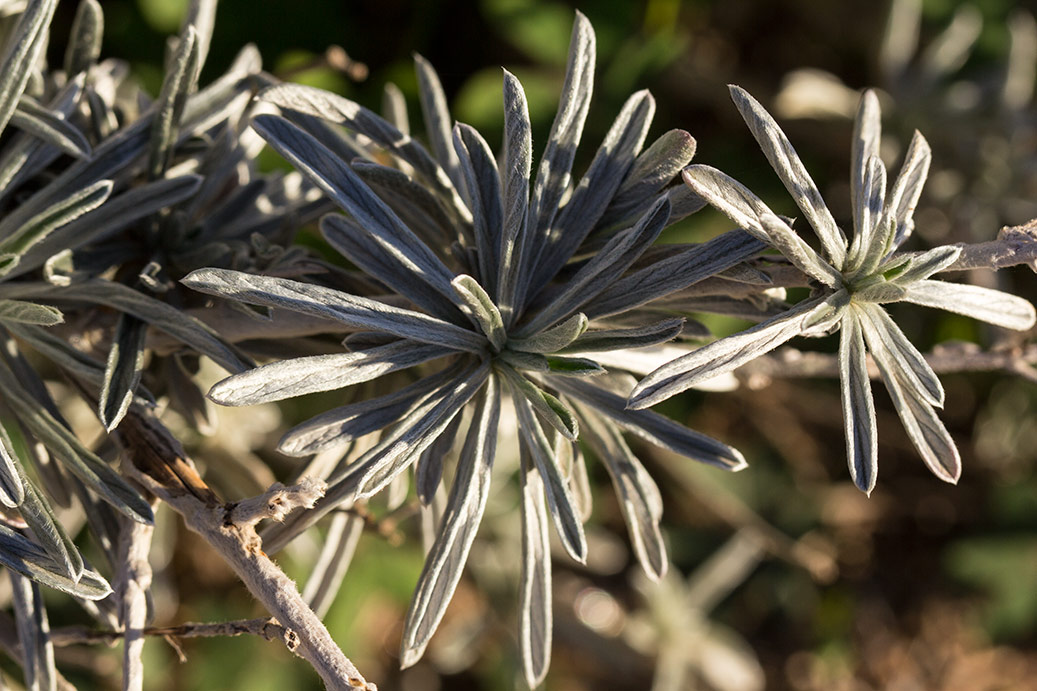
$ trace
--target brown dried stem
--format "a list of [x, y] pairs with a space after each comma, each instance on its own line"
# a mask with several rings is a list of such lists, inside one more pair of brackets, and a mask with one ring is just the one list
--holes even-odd
[[[258, 636], [270, 641], [281, 641], [290, 651], [297, 652], [299, 643], [298, 638], [294, 632], [282, 626], [274, 618], [258, 618], [252, 619], [210, 623], [187, 622], [179, 625], [159, 627], [144, 627], [139, 630], [141, 636], [177, 639], [218, 637], [233, 637], [246, 634]], [[56, 647], [64, 647], [76, 645], [112, 644], [125, 637], [126, 632], [111, 630], [97, 630], [84, 627], [65, 627], [51, 631], [51, 640]]]

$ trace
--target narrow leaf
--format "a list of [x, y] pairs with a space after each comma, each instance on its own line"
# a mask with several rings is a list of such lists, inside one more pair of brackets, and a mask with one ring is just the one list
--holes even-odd
[[554, 396], [538, 387], [508, 365], [502, 363], [497, 369], [508, 382], [515, 394], [521, 394], [544, 419], [568, 439], [573, 441], [578, 438], [578, 423], [573, 413], [567, 406]]
[[132, 316], [122, 314], [118, 323], [106, 366], [103, 386], [100, 393], [99, 410], [101, 421], [109, 432], [117, 426], [128, 409], [142, 374], [144, 362], [144, 343], [147, 330], [146, 323]]
[[491, 376], [478, 402], [458, 463], [457, 470], [440, 529], [428, 555], [405, 621], [401, 653], [401, 665], [406, 668], [418, 661], [439, 624], [458, 583], [481, 520], [489, 493], [500, 412], [500, 393], [496, 378]]
[[23, 424], [74, 474], [85, 484], [114, 507], [136, 521], [150, 523], [154, 520], [150, 505], [115, 471], [82, 444], [74, 434], [54, 418], [33, 399], [22, 391], [13, 374], [5, 365], [0, 364], [0, 385], [5, 393], [5, 401]]
[[862, 303], [873, 303], [880, 304], [900, 301], [905, 299], [908, 289], [898, 283], [882, 281], [878, 281], [858, 290], [854, 291], [853, 298], [855, 302]]
[[633, 328], [587, 331], [563, 348], [553, 351], [565, 353], [585, 353], [639, 348], [668, 342], [680, 335], [684, 325], [684, 318], [675, 318], [660, 321], [646, 326]]
[[423, 507], [433, 508], [438, 504], [437, 497], [442, 495], [438, 492], [443, 472], [444, 459], [453, 457], [453, 452], [454, 443], [462, 421], [463, 415], [457, 415], [431, 445], [422, 452], [415, 467], [415, 487], [417, 496]]
[[766, 204], [746, 187], [723, 172], [710, 166], [696, 164], [687, 167], [682, 174], [682, 178], [687, 186], [696, 194], [725, 215], [740, 228], [766, 243], [770, 244], [770, 237], [758, 219], [765, 214], [775, 215]]
[[454, 278], [452, 282], [455, 291], [467, 308], [466, 313], [476, 326], [480, 328], [487, 337], [494, 349], [498, 351], [504, 347], [507, 339], [502, 317], [496, 305], [478, 282], [470, 276], [462, 274]]
[[525, 94], [520, 82], [508, 71], [504, 69], [503, 90], [505, 126], [502, 179], [502, 227], [497, 255], [497, 266], [499, 274], [497, 302], [508, 325], [510, 326], [517, 296], [527, 232], [527, 215], [529, 211], [529, 185], [532, 153], [531, 128]]
[[458, 231], [458, 223], [447, 212], [440, 200], [420, 181], [401, 170], [362, 159], [354, 159], [350, 166], [359, 176], [398, 216], [403, 224], [413, 231], [415, 235], [432, 247], [445, 245], [448, 237], [453, 240]]
[[24, 500], [25, 490], [22, 480], [22, 474], [19, 470], [14, 454], [14, 446], [5, 428], [0, 424], [0, 503], [9, 508], [17, 507]]
[[886, 170], [878, 156], [873, 156], [864, 163], [866, 168], [860, 197], [856, 202], [859, 206], [855, 210], [855, 218], [860, 225], [860, 229], [853, 239], [846, 263], [842, 269], [843, 273], [853, 273], [863, 266], [870, 274], [890, 249], [894, 230], [885, 215], [884, 206], [886, 187]]
[[525, 447], [521, 445], [522, 465], [520, 472], [522, 495], [521, 511], [522, 519], [522, 561], [519, 612], [519, 636], [524, 675], [529, 688], [536, 688], [543, 680], [549, 667], [552, 642], [552, 606], [551, 567], [549, 550], [547, 517], [545, 508], [543, 483]]
[[599, 222], [602, 227], [623, 227], [624, 221], [632, 222], [651, 206], [655, 198], [691, 161], [695, 153], [697, 144], [694, 138], [684, 130], [675, 129], [666, 132], [637, 157]]
[[57, 566], [63, 569], [62, 573], [74, 582], [80, 579], [85, 569], [83, 559], [77, 548], [58, 520], [52, 508], [33, 486], [23, 474], [22, 483], [25, 489], [24, 501], [19, 505], [19, 512], [30, 528], [39, 545], [54, 561]]
[[910, 342], [902, 331], [880, 306], [863, 306], [861, 312], [867, 317], [860, 322], [870, 341], [880, 341], [892, 357], [898, 378], [909, 388], [933, 406], [942, 407], [944, 402], [944, 390], [939, 379], [922, 355]]
[[6, 50], [0, 63], [0, 132], [2, 132], [11, 118], [17, 106], [19, 98], [24, 92], [34, 68], [47, 43], [47, 33], [56, 5], [56, 0], [29, 0], [6, 41]]
[[667, 364], [648, 375], [632, 391], [629, 404], [632, 408], [640, 409], [649, 407], [689, 388], [702, 381], [733, 370], [745, 363], [778, 347], [803, 331], [807, 320], [821, 313], [826, 308], [826, 301], [823, 297], [802, 301], [786, 312], [739, 333], [714, 342]]
[[877, 425], [867, 366], [863, 334], [856, 308], [851, 307], [845, 311], [841, 320], [841, 333], [839, 358], [841, 398], [849, 469], [853, 480], [859, 489], [869, 495], [874, 488], [877, 477]]
[[931, 280], [919, 280], [907, 286], [907, 293], [902, 299], [908, 302], [941, 309], [970, 317], [1009, 329], [1024, 330], [1031, 328], [1035, 322], [1035, 311], [1033, 306], [1027, 301], [1004, 292], [976, 286]]
[[17, 300], [0, 299], [0, 321], [13, 322], [43, 326], [50, 326], [62, 323], [64, 318], [60, 310], [51, 306]]
[[[386, 253], [377, 240], [353, 219], [337, 214], [329, 214], [320, 219], [320, 231], [326, 242], [369, 276], [377, 280], [399, 295], [409, 300], [432, 316], [447, 322], [464, 324], [461, 312], [441, 295], [430, 289], [428, 283], [421, 274], [402, 267], [391, 255]], [[456, 295], [451, 294], [451, 300], [457, 300]]]
[[466, 218], [468, 213], [449, 177], [425, 148], [378, 115], [354, 102], [337, 95], [316, 88], [293, 84], [278, 84], [261, 92], [259, 99], [286, 109], [293, 110], [341, 124], [369, 138], [392, 155], [400, 158], [425, 180], [432, 189], [450, 205], [461, 218]]
[[[399, 266], [400, 271], [419, 275], [435, 292], [453, 302], [457, 299], [449, 283], [453, 275], [437, 256], [407, 228], [391, 209], [368, 188], [351, 168], [333, 154], [314, 137], [284, 119], [267, 115], [259, 115], [253, 121], [253, 127], [279, 152], [353, 217], [359, 225], [366, 230], [381, 249], [383, 260]], [[414, 293], [403, 286], [403, 294], [416, 303], [425, 306], [428, 302], [428, 296]]]
[[478, 259], [479, 279], [491, 295], [497, 295], [497, 259], [501, 241], [503, 214], [501, 191], [501, 179], [494, 156], [487, 143], [475, 129], [459, 122], [454, 128], [453, 135], [454, 147], [459, 159], [460, 169], [464, 177], [467, 200], [473, 216], [473, 232], [476, 252]]
[[670, 213], [670, 203], [664, 198], [658, 201], [633, 228], [618, 233], [597, 253], [567, 282], [564, 289], [527, 322], [521, 325], [516, 333], [517, 337], [527, 337], [568, 317], [579, 308], [592, 300], [607, 288], [653, 243], [667, 223]]
[[[355, 470], [351, 465], [350, 477], [357, 479], [355, 498], [362, 499], [370, 497], [385, 487], [398, 473], [402, 471], [445, 430], [451, 421], [482, 387], [489, 375], [489, 366], [485, 363], [478, 363], [468, 368], [464, 376], [454, 383], [447, 385], [441, 393], [430, 397], [404, 420], [390, 435], [384, 435], [380, 444], [355, 462]], [[348, 485], [352, 479], [345, 479], [339, 484]]]
[[746, 91], [731, 84], [730, 89], [732, 99], [770, 163], [820, 239], [825, 255], [834, 267], [841, 268], [845, 263], [847, 244], [843, 233], [837, 226], [814, 183], [786, 136], [767, 111]]
[[48, 620], [41, 593], [38, 585], [13, 572], [9, 573], [16, 626], [22, 650], [23, 674], [26, 687], [30, 691], [51, 691], [56, 688], [57, 674], [54, 663], [54, 652], [51, 640]]
[[618, 495], [625, 520], [637, 558], [645, 572], [653, 581], [659, 581], [666, 573], [669, 561], [659, 525], [662, 513], [662, 498], [657, 486], [613, 425], [592, 412], [581, 408], [580, 413], [585, 422], [585, 438], [604, 463]]
[[320, 391], [330, 391], [377, 378], [394, 371], [411, 367], [453, 353], [447, 348], [401, 340], [387, 345], [355, 352], [302, 357], [271, 363], [225, 379], [213, 386], [207, 395], [211, 400], [222, 405], [240, 406], [255, 405], [282, 400]]
[[21, 535], [4, 525], [0, 525], [0, 563], [13, 571], [42, 584], [84, 599], [94, 601], [103, 599], [113, 592], [110, 586], [95, 570], [87, 569], [78, 583], [68, 578], [46, 553]]
[[212, 359], [229, 372], [238, 372], [249, 368], [252, 364], [222, 340], [211, 327], [162, 301], [148, 296], [120, 283], [98, 279], [92, 279], [76, 283], [74, 292], [52, 288], [40, 292], [41, 296], [55, 295], [64, 299], [101, 304], [124, 312], [144, 321]]
[[205, 63], [213, 34], [217, 4], [217, 0], [191, 0], [181, 26], [181, 34], [185, 33], [188, 27], [192, 27], [197, 31], [196, 39], [198, 46], [198, 71], [200, 72]]
[[807, 275], [830, 287], [838, 287], [842, 285], [842, 278], [839, 272], [825, 261], [796, 233], [783, 221], [778, 217], [772, 214], [761, 214], [760, 221], [772, 244], [794, 265]]
[[171, 161], [173, 149], [176, 142], [188, 95], [196, 87], [200, 69], [200, 51], [198, 34], [194, 26], [188, 25], [182, 35], [165, 76], [152, 118], [148, 154], [148, 173], [150, 181], [160, 178], [168, 167]]
[[554, 120], [540, 162], [530, 200], [523, 254], [522, 281], [519, 292], [520, 300], [526, 295], [529, 277], [545, 246], [563, 196], [570, 184], [571, 170], [592, 96], [596, 43], [593, 27], [584, 15], [577, 10], [571, 36], [565, 80]]
[[912, 387], [906, 386], [898, 374], [900, 367], [894, 354], [887, 350], [883, 339], [875, 337], [875, 328], [864, 331], [867, 345], [878, 367], [899, 416], [909, 437], [930, 470], [938, 477], [946, 482], [957, 484], [961, 471], [960, 455], [952, 438], [933, 410], [932, 406], [917, 394]]
[[533, 278], [528, 292], [535, 295], [570, 259], [584, 240], [594, 229], [621, 185], [644, 141], [655, 110], [655, 101], [646, 89], [632, 95], [627, 101], [600, 146], [591, 164], [547, 232], [546, 241], [539, 256], [532, 265]]
[[385, 395], [357, 402], [327, 411], [289, 430], [281, 440], [277, 450], [290, 456], [303, 456], [315, 453], [332, 444], [344, 444], [366, 434], [382, 429], [403, 418], [407, 410], [417, 401], [458, 377], [464, 371], [460, 362], [453, 365], [436, 374], [421, 379], [407, 386]]
[[414, 53], [415, 70], [418, 82], [420, 103], [428, 137], [437, 160], [450, 178], [455, 188], [459, 190], [465, 189], [457, 155], [452, 145], [451, 120], [445, 96], [438, 75], [430, 63], [420, 55]]
[[568, 554], [575, 560], [585, 564], [587, 556], [587, 544], [579, 514], [565, 478], [559, 468], [556, 450], [547, 438], [528, 401], [517, 397], [514, 401], [518, 418], [520, 439], [534, 463], [545, 487], [549, 510], [558, 535]]
[[43, 262], [63, 249], [74, 249], [105, 237], [109, 237], [164, 208], [172, 206], [194, 195], [200, 186], [202, 178], [193, 174], [171, 178], [166, 178], [143, 184], [111, 197], [88, 213], [56, 229], [27, 251], [22, 257], [16, 270], [8, 275], [18, 275], [39, 267]]
[[325, 616], [339, 591], [364, 529], [365, 522], [362, 517], [343, 511], [334, 513], [328, 525], [327, 533], [318, 558], [307, 580], [302, 596], [317, 616], [321, 618]]
[[383, 88], [381, 111], [386, 121], [407, 136], [410, 132], [406, 101], [402, 91], [393, 82], [387, 82]]
[[742, 230], [736, 230], [724, 234], [635, 271], [611, 284], [590, 304], [584, 308], [591, 319], [621, 313], [683, 289], [749, 259], [754, 257], [767, 248], [770, 244]]
[[540, 332], [528, 338], [512, 338], [507, 341], [510, 349], [533, 353], [552, 353], [557, 352], [570, 345], [586, 331], [589, 321], [583, 313], [578, 313], [554, 326]]
[[909, 237], [914, 228], [913, 213], [916, 207], [927, 176], [931, 160], [931, 149], [923, 136], [917, 130], [913, 136], [900, 171], [886, 203], [888, 216], [884, 218], [884, 223], [895, 224], [894, 237], [890, 249], [898, 247]]
[[853, 246], [859, 248], [866, 226], [862, 212], [865, 206], [868, 186], [866, 180], [869, 170], [869, 162], [872, 157], [878, 157], [880, 153], [881, 133], [881, 116], [879, 103], [875, 91], [868, 89], [862, 95], [855, 118], [852, 149], [851, 170], [851, 198], [853, 205], [854, 235]]
[[11, 117], [10, 124], [30, 134], [64, 153], [77, 158], [88, 156], [90, 152], [90, 145], [79, 129], [57, 114], [42, 106], [29, 96], [23, 95], [19, 100], [17, 108]]
[[600, 374], [604, 374], [606, 370], [594, 361], [587, 358], [576, 357], [548, 356], [547, 359], [549, 371], [554, 374], [566, 376], [595, 376]]
[[948, 245], [935, 248], [912, 257], [905, 269], [891, 280], [896, 283], [905, 287], [919, 280], [924, 280], [950, 266], [957, 260], [961, 253], [962, 248], [958, 246]]
[[112, 189], [112, 181], [104, 180], [91, 185], [48, 208], [19, 227], [13, 228], [6, 222], [0, 222], [0, 253], [11, 258], [0, 264], [0, 275], [7, 274], [20, 261], [20, 257], [31, 247], [42, 240], [53, 231], [102, 204], [108, 197]]
[[74, 76], [81, 72], [85, 72], [96, 63], [100, 55], [104, 24], [103, 12], [99, 0], [80, 0], [75, 15], [69, 37], [64, 59], [64, 69], [67, 76]]
[[414, 311], [398, 308], [373, 300], [314, 285], [279, 278], [258, 276], [236, 271], [216, 269], [202, 269], [193, 272], [180, 281], [193, 289], [251, 304], [282, 308], [338, 321], [351, 326], [394, 334], [400, 337], [480, 354], [486, 346], [485, 338], [470, 331]]
[[620, 395], [586, 379], [578, 378], [553, 378], [552, 383], [568, 396], [591, 407], [598, 413], [608, 418], [625, 430], [655, 445], [692, 459], [730, 471], [738, 471], [747, 467], [745, 459], [736, 449], [686, 427], [653, 411], [627, 409], [625, 399]]

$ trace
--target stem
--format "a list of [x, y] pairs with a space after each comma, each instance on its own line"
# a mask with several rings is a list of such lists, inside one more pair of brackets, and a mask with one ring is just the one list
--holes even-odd
[[188, 527], [200, 535], [216, 550], [253, 594], [281, 624], [299, 638], [296, 653], [308, 661], [321, 677], [328, 689], [347, 691], [362, 689], [376, 690], [375, 685], [368, 683], [335, 643], [324, 625], [302, 598], [295, 584], [262, 550], [262, 542], [254, 526], [261, 518], [281, 516], [297, 506], [311, 504], [323, 493], [323, 484], [312, 481], [293, 487], [276, 486], [259, 498], [226, 506], [203, 481], [180, 445], [148, 411], [132, 408], [118, 428], [118, 437], [132, 463], [132, 474], [151, 492], [180, 514]]
[[[1037, 362], [1037, 345], [1029, 345], [1025, 347], [986, 351], [971, 343], [940, 344], [932, 352], [924, 354], [925, 359], [936, 373], [945, 373], [987, 371], [1003, 371], [1021, 376], [1032, 381], [1037, 381], [1037, 372], [1032, 368]], [[751, 389], [765, 388], [774, 379], [818, 377], [837, 377], [839, 373], [837, 356], [831, 354], [800, 351], [794, 348], [786, 347], [772, 353], [762, 356], [735, 370], [735, 375]], [[868, 362], [869, 378], [876, 379], [881, 375], [872, 361]]]
[[[179, 625], [159, 627], [152, 626], [139, 629], [142, 636], [181, 639], [217, 637], [233, 637], [246, 634], [258, 636], [270, 641], [278, 640], [284, 643], [289, 650], [295, 652], [298, 647], [298, 640], [293, 632], [283, 627], [274, 618], [259, 618], [254, 619], [209, 623], [201, 623], [187, 622]], [[55, 629], [51, 633], [51, 639], [56, 648], [77, 645], [112, 644], [125, 637], [126, 631], [110, 630], [96, 630], [78, 626]]]
[[123, 691], [143, 691], [144, 667], [142, 657], [145, 638], [143, 632], [147, 619], [147, 593], [152, 583], [152, 571], [148, 559], [154, 527], [125, 518], [121, 521], [122, 527], [118, 549], [118, 562], [120, 566], [117, 578], [117, 591], [119, 595], [119, 619], [123, 628], [124, 644], [123, 667]]

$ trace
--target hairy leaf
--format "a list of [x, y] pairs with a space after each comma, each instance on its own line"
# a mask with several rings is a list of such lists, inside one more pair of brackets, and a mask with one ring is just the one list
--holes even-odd
[[461, 454], [440, 530], [427, 557], [406, 617], [401, 652], [401, 666], [408, 667], [418, 661], [439, 624], [456, 587], [481, 520], [489, 492], [501, 405], [499, 387], [495, 377], [490, 376], [480, 397]]
[[524, 675], [529, 688], [536, 688], [543, 680], [549, 667], [552, 641], [552, 608], [551, 567], [543, 483], [525, 447], [521, 445], [522, 465], [520, 472], [522, 495], [521, 507], [522, 523], [522, 564], [520, 584], [519, 623], [519, 636]]
[[767, 111], [746, 91], [731, 84], [730, 89], [732, 99], [774, 169], [822, 242], [824, 253], [833, 266], [840, 268], [845, 264], [847, 246], [846, 239], [836, 224], [814, 183], [788, 139]]
[[967, 316], [1009, 329], [1022, 330], [1031, 328], [1035, 322], [1035, 311], [1033, 306], [1027, 301], [1000, 291], [969, 285], [930, 280], [920, 280], [907, 285], [907, 294], [901, 299], [912, 303], [942, 309]]
[[104, 22], [102, 9], [98, 0], [80, 0], [75, 15], [69, 37], [64, 59], [64, 69], [67, 75], [73, 76], [86, 71], [97, 62], [101, 49]]
[[874, 488], [877, 477], [877, 425], [867, 366], [863, 333], [856, 308], [852, 307], [845, 311], [841, 321], [841, 335], [839, 357], [841, 396], [849, 470], [856, 486], [869, 495]]
[[377, 378], [394, 371], [411, 367], [424, 362], [451, 354], [452, 350], [440, 346], [415, 343], [411, 341], [401, 340], [383, 346], [355, 352], [302, 357], [271, 363], [225, 379], [213, 386], [207, 395], [211, 400], [222, 405], [242, 406], [259, 404], [282, 400], [320, 391], [330, 391]]
[[436, 344], [459, 350], [481, 353], [486, 344], [485, 339], [470, 331], [420, 313], [323, 287], [279, 278], [258, 276], [236, 271], [217, 269], [200, 269], [181, 280], [184, 284], [196, 290], [252, 304], [282, 308], [338, 321], [351, 326], [379, 331], [422, 342]]
[[536, 418], [528, 399], [514, 398], [515, 408], [518, 415], [520, 439], [534, 463], [540, 477], [544, 482], [549, 510], [557, 532], [568, 554], [575, 560], [585, 564], [587, 556], [587, 544], [579, 514], [566, 480], [559, 467], [555, 448], [547, 438], [542, 427]]
[[144, 342], [147, 330], [146, 323], [130, 315], [122, 314], [118, 322], [106, 365], [104, 381], [100, 394], [99, 409], [101, 421], [109, 432], [116, 427], [129, 408], [135, 390], [140, 381], [144, 363]]
[[802, 301], [793, 308], [778, 316], [767, 320], [751, 328], [707, 345], [656, 370], [643, 379], [631, 393], [629, 405], [633, 408], [646, 408], [681, 392], [702, 381], [735, 369], [745, 363], [778, 347], [803, 331], [807, 320], [821, 313], [827, 307], [825, 298], [821, 297]]

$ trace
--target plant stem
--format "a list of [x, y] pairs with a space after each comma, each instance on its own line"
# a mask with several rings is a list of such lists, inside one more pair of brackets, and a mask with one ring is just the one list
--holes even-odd
[[205, 539], [222, 557], [251, 592], [283, 626], [294, 634], [298, 643], [294, 651], [309, 662], [330, 690], [377, 689], [368, 683], [335, 643], [324, 625], [302, 598], [295, 584], [262, 550], [262, 542], [254, 527], [261, 518], [278, 518], [298, 506], [312, 505], [323, 492], [323, 483], [308, 482], [292, 487], [275, 486], [261, 497], [226, 506], [200, 477], [180, 445], [152, 414], [133, 407], [119, 426], [117, 435], [130, 460], [131, 472], [142, 485], [181, 515], [187, 526]]

